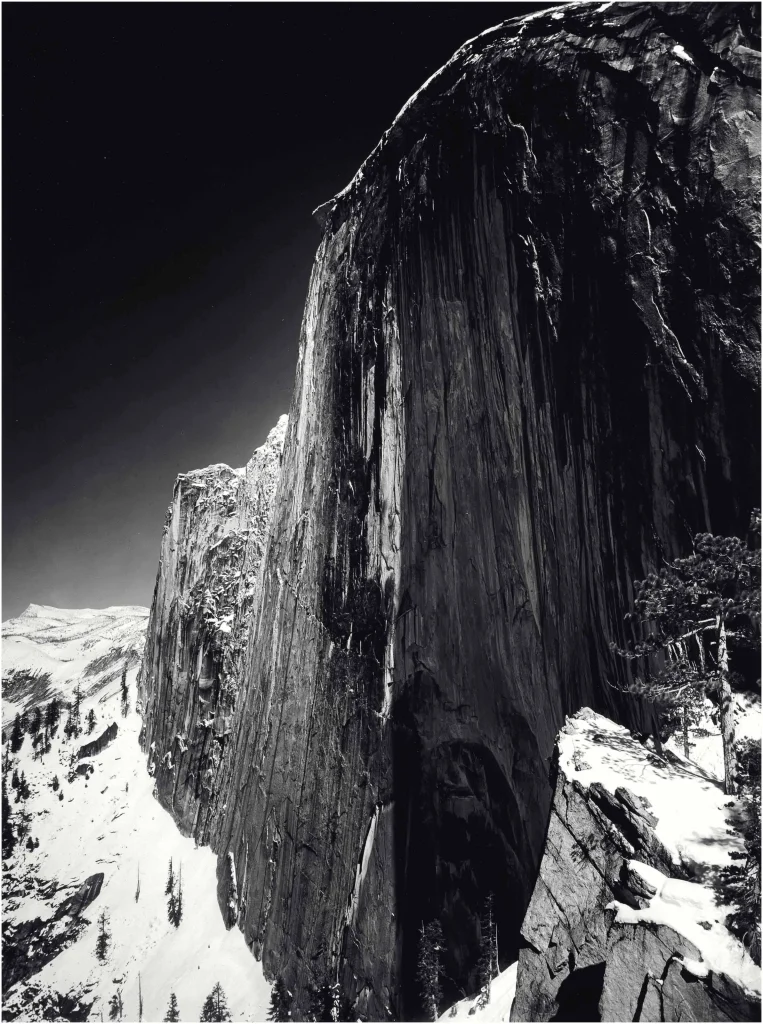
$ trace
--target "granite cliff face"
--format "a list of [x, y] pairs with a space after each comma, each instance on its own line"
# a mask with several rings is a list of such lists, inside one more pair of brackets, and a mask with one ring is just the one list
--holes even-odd
[[145, 706], [142, 742], [149, 751], [149, 771], [155, 775], [158, 798], [175, 816], [182, 830], [203, 838], [209, 807], [223, 791], [228, 740], [237, 713], [241, 662], [249, 637], [287, 422], [284, 415], [243, 470], [220, 464], [179, 476], [167, 514], [139, 688]]
[[564, 725], [554, 766], [557, 778], [543, 860], [523, 927], [512, 1020], [695, 1021], [760, 1020], [761, 973], [742, 943], [727, 929], [727, 918], [735, 908], [725, 902], [717, 880], [745, 852], [741, 834], [734, 826], [743, 810], [737, 800], [725, 798], [721, 781], [706, 774], [694, 764], [669, 753], [659, 755], [638, 743], [626, 730], [585, 708]]
[[[610, 655], [633, 584], [664, 557], [684, 553], [695, 530], [743, 530], [758, 492], [758, 49], [755, 5], [577, 3], [490, 29], [468, 44], [408, 103], [348, 188], [316, 213], [324, 226], [304, 312], [295, 390], [250, 641], [237, 676], [236, 714], [222, 722], [224, 769], [214, 767], [213, 724], [196, 723], [206, 680], [225, 686], [200, 610], [180, 629], [186, 571], [166, 554], [153, 611], [168, 623], [147, 661], [147, 745], [154, 742], [158, 792], [179, 818], [219, 852], [220, 901], [272, 978], [280, 973], [295, 996], [294, 1019], [306, 1013], [311, 983], [338, 980], [356, 1018], [419, 1019], [414, 962], [419, 924], [438, 918], [445, 934], [446, 997], [475, 987], [481, 907], [494, 892], [502, 966], [514, 958], [542, 852], [552, 792], [549, 771], [555, 736], [566, 715], [586, 703], [619, 718], [630, 714], [609, 688], [627, 669]], [[210, 756], [212, 788], [199, 817]], [[173, 523], [188, 500], [181, 482]]]

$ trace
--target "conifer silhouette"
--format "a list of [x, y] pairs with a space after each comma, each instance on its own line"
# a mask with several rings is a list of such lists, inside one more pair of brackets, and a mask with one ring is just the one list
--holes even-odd
[[230, 1012], [227, 1006], [227, 1002], [225, 994], [219, 982], [217, 982], [211, 992], [206, 999], [201, 1012], [200, 1019], [201, 1022], [219, 1022], [232, 1020]]

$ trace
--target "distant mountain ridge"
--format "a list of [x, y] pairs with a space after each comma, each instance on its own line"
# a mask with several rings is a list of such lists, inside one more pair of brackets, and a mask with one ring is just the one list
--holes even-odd
[[118, 678], [124, 665], [137, 665], [142, 657], [149, 609], [138, 606], [114, 606], [103, 609], [63, 609], [32, 603], [21, 615], [2, 623], [2, 703], [3, 729], [7, 727], [16, 715], [57, 696], [67, 699], [79, 679], [84, 694], [93, 695]]

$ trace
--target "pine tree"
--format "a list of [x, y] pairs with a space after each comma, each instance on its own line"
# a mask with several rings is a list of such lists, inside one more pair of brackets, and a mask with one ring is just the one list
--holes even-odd
[[212, 991], [206, 999], [201, 1012], [200, 1019], [201, 1022], [219, 1022], [232, 1020], [230, 1012], [228, 1008], [225, 994], [219, 982], [217, 982]]
[[23, 800], [25, 801], [29, 799], [30, 795], [30, 790], [25, 774], [22, 769], [22, 771], [18, 777], [18, 783], [16, 801]]
[[121, 994], [121, 990], [117, 990], [111, 998], [110, 1003], [110, 1009], [109, 1016], [110, 1020], [122, 1020], [123, 1010], [123, 1004]]
[[175, 911], [175, 915], [173, 919], [173, 923], [177, 929], [181, 922], [183, 914], [183, 903], [182, 880], [182, 863], [179, 868], [178, 883], [178, 887], [176, 896]]
[[12, 818], [12, 814], [7, 794], [6, 779], [5, 773], [2, 779], [2, 856], [3, 860], [7, 860], [12, 856], [16, 843]]
[[271, 1002], [268, 1014], [268, 1020], [275, 1021], [287, 1021], [291, 1020], [291, 1011], [292, 995], [288, 990], [282, 978], [278, 976], [272, 988], [271, 995]]
[[168, 918], [173, 925], [177, 928], [182, 920], [183, 908], [182, 885], [182, 864], [177, 879], [177, 891], [173, 888], [168, 899]]
[[60, 718], [60, 705], [58, 699], [54, 697], [49, 703], [46, 710], [46, 714], [45, 718], [46, 724], [51, 734], [54, 734]]
[[36, 706], [33, 710], [28, 725], [28, 731], [30, 735], [35, 736], [39, 733], [42, 723], [42, 715], [40, 707]]
[[440, 957], [442, 949], [442, 931], [439, 921], [432, 921], [425, 927], [422, 922], [420, 935], [417, 971], [417, 977], [419, 982], [422, 1007], [424, 1012], [423, 1019], [429, 1021], [437, 1021], [439, 1013], [439, 1007], [442, 997], [440, 979], [442, 971]]
[[484, 909], [480, 921], [480, 953], [478, 963], [478, 974], [480, 989], [477, 1004], [479, 1009], [484, 1009], [490, 1001], [491, 982], [498, 972], [497, 932], [494, 911], [494, 896], [491, 892], [486, 899]]
[[140, 894], [140, 869], [138, 864], [137, 875], [137, 884], [135, 894], [135, 900], [136, 904], [139, 900]]
[[78, 736], [80, 731], [78, 716], [76, 709], [76, 702], [70, 702], [67, 704], [68, 712], [67, 720], [64, 726], [64, 735], [67, 739]]
[[86, 718], [87, 726], [87, 730], [88, 734], [91, 734], [95, 726], [96, 722], [96, 718], [94, 710], [91, 707]]
[[164, 1019], [165, 1022], [177, 1022], [180, 1020], [177, 999], [175, 993], [171, 991], [168, 1009]]
[[344, 1013], [341, 1005], [340, 986], [338, 982], [332, 983], [325, 980], [323, 982], [314, 986], [311, 991], [308, 1015], [308, 1021], [325, 1022], [340, 1021], [353, 1018]]
[[15, 717], [14, 723], [10, 739], [10, 748], [12, 753], [17, 753], [22, 747], [24, 739], [24, 730], [22, 729], [21, 718], [18, 712]]
[[126, 717], [129, 711], [129, 688], [127, 682], [127, 666], [125, 665], [123, 669], [121, 681], [121, 708], [123, 716]]
[[[323, 983], [315, 986], [311, 991], [310, 996], [310, 1001], [307, 1018], [308, 1022], [325, 1022], [331, 1020], [331, 1011], [330, 992], [328, 984]], [[272, 1004], [272, 994], [271, 996], [271, 1006]]]
[[139, 984], [138, 988], [139, 1000], [138, 1021], [142, 1023], [143, 1017], [143, 1004], [142, 993], [141, 976], [139, 971]]
[[[742, 648], [759, 646], [760, 606], [760, 550], [752, 548], [737, 538], [699, 534], [694, 537], [694, 553], [686, 558], [671, 561], [658, 572], [635, 584], [634, 608], [625, 618], [646, 629], [646, 636], [626, 649], [611, 645], [620, 655], [641, 661], [647, 668], [646, 677], [637, 677], [629, 689], [656, 704], [677, 707], [686, 718], [686, 746], [692, 705], [705, 694], [715, 698], [719, 703], [724, 765], [724, 789], [729, 796], [736, 792], [736, 767], [730, 662], [731, 654]], [[660, 667], [656, 662], [667, 657], [667, 664]]]
[[81, 685], [78, 680], [75, 689], [74, 704], [72, 709], [74, 725], [74, 735], [78, 736], [82, 733], [81, 710]]
[[165, 888], [165, 895], [169, 895], [172, 894], [174, 887], [174, 878], [172, 860], [170, 857], [169, 865], [167, 882]]
[[[99, 927], [99, 931], [96, 944], [96, 957], [101, 962], [105, 962], [107, 955], [111, 937], [107, 927], [107, 920], [105, 910], [100, 915], [98, 921]], [[121, 995], [120, 997], [120, 1007], [121, 1005]], [[120, 1020], [121, 1018], [121, 1010], [120, 1012]]]

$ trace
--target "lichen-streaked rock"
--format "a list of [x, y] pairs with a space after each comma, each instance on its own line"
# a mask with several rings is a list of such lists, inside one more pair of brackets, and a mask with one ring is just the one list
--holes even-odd
[[[499, 26], [471, 41], [410, 101], [347, 189], [317, 212], [324, 227], [304, 312], [296, 382], [261, 590], [228, 747], [230, 770], [202, 830], [220, 855], [220, 900], [272, 977], [280, 973], [294, 994], [294, 1019], [306, 1013], [311, 982], [338, 978], [355, 1017], [419, 1019], [415, 965], [419, 925], [437, 917], [444, 929], [446, 996], [476, 986], [480, 912], [493, 891], [502, 966], [514, 957], [544, 844], [553, 740], [566, 715], [585, 704], [622, 716], [607, 682], [623, 682], [627, 667], [610, 653], [637, 578], [686, 548], [698, 529], [730, 534], [743, 529], [758, 495], [758, 35], [753, 4], [575, 3]], [[166, 716], [186, 729], [196, 718], [198, 690], [182, 681], [204, 645], [181, 643], [161, 573], [157, 599], [169, 617], [167, 657], [151, 662], [148, 739]], [[210, 748], [198, 741], [179, 769], [157, 769], [160, 793], [188, 828], [196, 816], [200, 754]]]
[[242, 470], [220, 464], [179, 476], [167, 515], [139, 688], [145, 703], [143, 741], [149, 752], [149, 770], [155, 774], [158, 798], [172, 811], [182, 829], [203, 837], [207, 811], [223, 787], [226, 747], [238, 705], [241, 659], [248, 641], [286, 427], [285, 415]]

